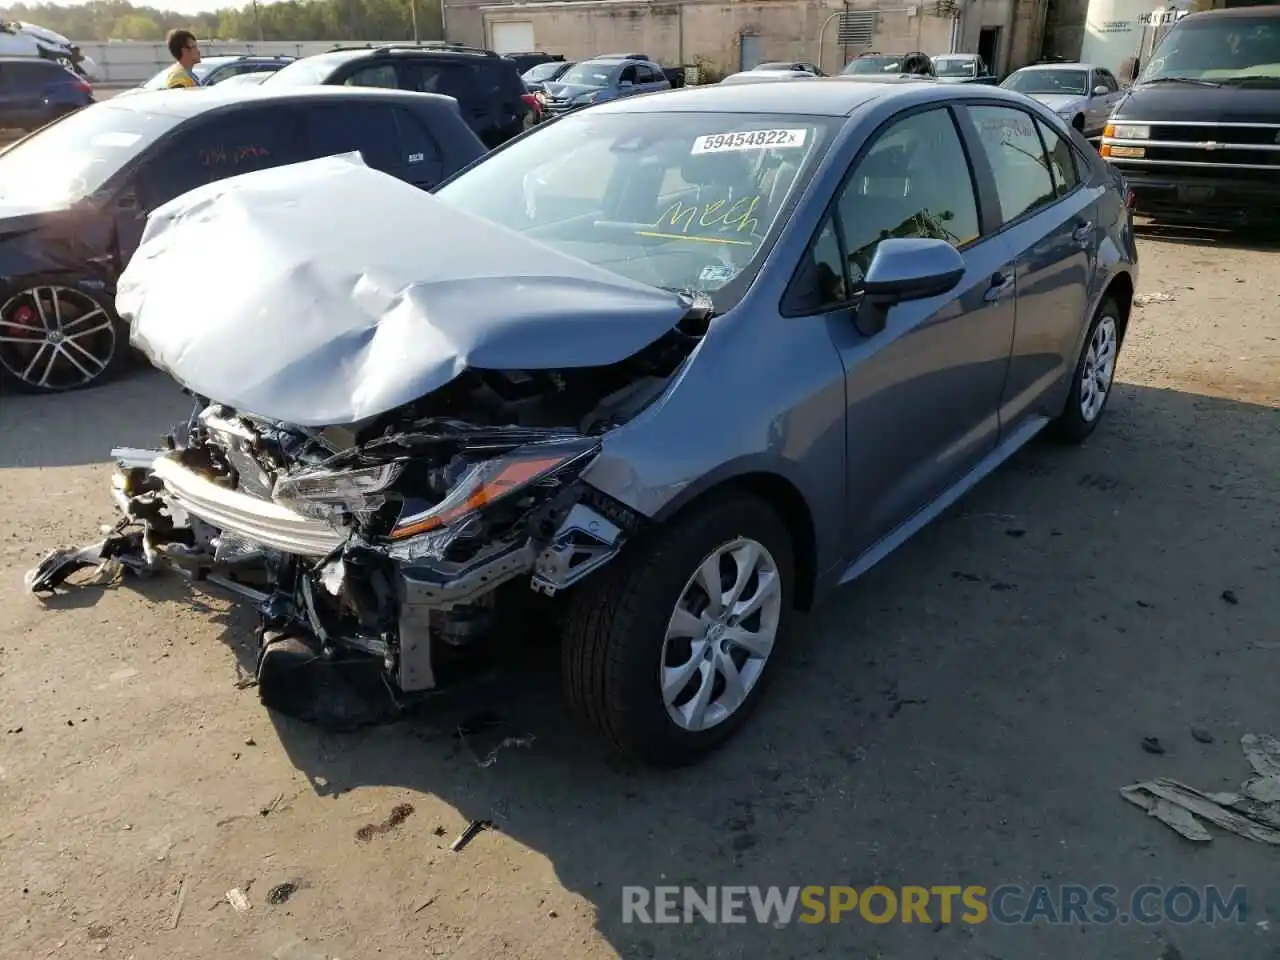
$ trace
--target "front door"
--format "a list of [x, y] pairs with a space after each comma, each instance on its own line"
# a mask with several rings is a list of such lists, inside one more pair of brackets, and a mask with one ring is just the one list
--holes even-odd
[[[1015, 319], [1013, 268], [1003, 239], [987, 236], [981, 224], [967, 157], [951, 109], [938, 107], [902, 116], [888, 125], [854, 166], [812, 251], [830, 333], [846, 367], [846, 428], [849, 561], [863, 553], [952, 486], [996, 446], [998, 435], [997, 407], [1006, 372]], [[860, 284], [881, 239], [889, 236], [943, 238], [961, 250], [968, 269], [957, 287], [947, 294], [891, 307], [883, 331], [862, 335], [854, 324]]]
[[1020, 252], [1016, 264], [1017, 322], [1008, 379], [1001, 401], [1002, 432], [1009, 434], [1028, 418], [1055, 416], [1058, 392], [1076, 360], [1076, 339], [1088, 307], [1088, 287], [1100, 233], [1095, 210], [1099, 189], [1083, 185], [1078, 171], [1084, 160], [1076, 155], [1068, 140], [1021, 108], [991, 105], [967, 107], [967, 114], [993, 182], [991, 188], [998, 198], [1003, 233], [1012, 249]]

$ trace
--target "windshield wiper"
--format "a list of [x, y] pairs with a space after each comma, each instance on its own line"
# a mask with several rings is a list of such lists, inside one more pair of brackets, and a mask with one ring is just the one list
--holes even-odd
[[1138, 86], [1152, 85], [1162, 83], [1181, 83], [1211, 87], [1219, 87], [1223, 84], [1213, 81], [1196, 78], [1173, 76], [1155, 78], [1148, 80], [1140, 81]]
[[1227, 85], [1239, 88], [1250, 86], [1271, 87], [1280, 86], [1280, 76], [1262, 75], [1252, 75], [1221, 80], [1221, 85]]

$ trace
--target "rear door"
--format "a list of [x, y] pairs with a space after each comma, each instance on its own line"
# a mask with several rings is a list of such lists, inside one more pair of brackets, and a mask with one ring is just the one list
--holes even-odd
[[46, 104], [45, 90], [58, 75], [66, 72], [55, 64], [43, 61], [34, 61], [30, 63], [7, 64], [11, 77], [11, 103], [12, 115], [20, 126], [29, 127], [40, 125], [52, 118], [52, 109]]
[[17, 126], [16, 113], [16, 92], [14, 86], [15, 79], [12, 69], [12, 65], [8, 63], [0, 63], [0, 129], [12, 126]]
[[1015, 274], [1017, 321], [1008, 376], [1001, 397], [1001, 432], [1006, 436], [1031, 418], [1055, 416], [1059, 390], [1074, 367], [1077, 338], [1088, 307], [1088, 292], [1100, 238], [1095, 204], [1101, 191], [1082, 184], [1078, 157], [1067, 138], [1019, 107], [993, 104], [968, 106], [969, 133], [985, 163], [979, 169], [985, 188], [998, 202], [1002, 236], [1016, 257]]

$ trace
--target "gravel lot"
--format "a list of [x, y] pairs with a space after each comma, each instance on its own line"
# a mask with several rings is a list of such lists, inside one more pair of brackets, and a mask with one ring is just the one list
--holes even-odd
[[[251, 619], [219, 596], [191, 592], [177, 579], [69, 594], [46, 608], [22, 592], [20, 576], [49, 546], [89, 539], [109, 514], [104, 455], [112, 444], [149, 444], [185, 407], [173, 386], [152, 372], [76, 396], [0, 399], [0, 706], [0, 931], [7, 956], [370, 958], [842, 957], [871, 960], [1280, 959], [1280, 897], [1275, 850], [1225, 834], [1198, 848], [1121, 800], [1118, 787], [1160, 774], [1212, 791], [1234, 788], [1247, 774], [1238, 739], [1247, 732], [1280, 734], [1275, 681], [1280, 660], [1280, 274], [1275, 247], [1146, 233], [1140, 293], [1172, 296], [1136, 309], [1107, 421], [1083, 450], [1033, 445], [908, 546], [808, 619], [760, 712], [736, 742], [701, 767], [666, 775], [613, 766], [560, 715], [553, 656], [535, 652], [526, 665], [435, 704], [419, 720], [348, 736], [327, 735], [266, 714], [252, 689], [238, 689]], [[1247, 923], [1211, 926], [871, 925], [858, 918], [826, 926], [635, 926], [620, 921], [623, 884], [908, 884], [1208, 884], [1248, 886]], [[535, 742], [481, 769], [452, 731], [477, 711], [494, 711]], [[496, 822], [458, 854], [448, 845], [473, 817]], [[243, 889], [252, 907], [239, 915], [223, 894]], [[284, 882], [297, 885], [285, 903], [271, 904], [267, 893]], [[1165, 754], [1144, 752], [1141, 738], [1159, 737]]]

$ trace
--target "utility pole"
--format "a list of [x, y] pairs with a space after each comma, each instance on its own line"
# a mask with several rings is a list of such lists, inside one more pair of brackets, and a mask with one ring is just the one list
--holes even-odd
[[258, 0], [253, 0], [253, 10], [255, 23], [259, 42], [262, 42], [264, 38], [259, 12]]
[[416, 9], [416, 0], [409, 0], [410, 4], [412, 25], [412, 30], [413, 40], [415, 44], [419, 42], [419, 38], [418, 23]]

